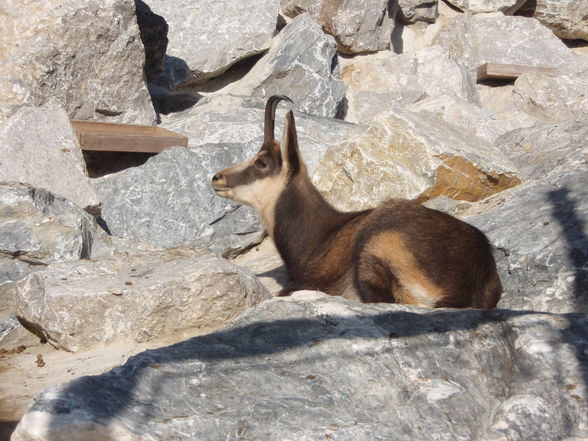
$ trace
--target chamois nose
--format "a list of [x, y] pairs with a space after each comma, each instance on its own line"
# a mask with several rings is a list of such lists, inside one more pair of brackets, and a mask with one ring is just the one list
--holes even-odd
[[220, 180], [221, 178], [220, 174], [216, 173], [218, 174], [216, 174], [212, 177], [212, 181], [214, 182]]

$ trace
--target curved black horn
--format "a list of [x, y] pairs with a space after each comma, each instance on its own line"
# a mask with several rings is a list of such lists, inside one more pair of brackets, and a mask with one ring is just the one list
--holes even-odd
[[274, 95], [269, 98], [267, 102], [265, 110], [264, 129], [264, 145], [268, 145], [274, 141], [275, 118], [275, 114], [277, 106], [281, 100], [287, 101], [293, 104], [293, 102], [289, 97], [282, 95]]

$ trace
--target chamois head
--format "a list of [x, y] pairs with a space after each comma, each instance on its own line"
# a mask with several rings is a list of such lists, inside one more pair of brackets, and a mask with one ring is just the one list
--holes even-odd
[[264, 129], [264, 140], [259, 152], [251, 159], [220, 171], [212, 177], [212, 187], [217, 195], [252, 206], [260, 213], [265, 220], [271, 220], [265, 216], [273, 216], [273, 209], [277, 199], [282, 191], [295, 176], [306, 169], [299, 153], [293, 111], [288, 112], [285, 119], [285, 125], [281, 144], [274, 139], [275, 115], [276, 107], [281, 100], [292, 102], [287, 96], [273, 96], [268, 99], [265, 110]]

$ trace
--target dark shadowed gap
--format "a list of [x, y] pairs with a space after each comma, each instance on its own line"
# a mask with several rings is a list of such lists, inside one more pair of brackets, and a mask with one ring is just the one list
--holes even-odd
[[404, 26], [401, 22], [397, 22], [395, 26], [391, 35], [391, 48], [395, 54], [404, 54], [404, 45], [403, 36]]
[[19, 422], [0, 422], [0, 441], [10, 441], [10, 438], [18, 423]]
[[151, 82], [155, 77], [163, 68], [163, 61], [167, 50], [168, 42], [167, 33], [168, 35], [169, 26], [163, 17], [152, 12], [148, 5], [141, 0], [135, 0], [135, 7], [138, 26], [145, 53], [145, 59], [144, 70], [146, 81]]
[[532, 17], [535, 13], [537, 6], [537, 1], [535, 0], [526, 0], [526, 1], [522, 7], [517, 10], [514, 15], [517, 16]]

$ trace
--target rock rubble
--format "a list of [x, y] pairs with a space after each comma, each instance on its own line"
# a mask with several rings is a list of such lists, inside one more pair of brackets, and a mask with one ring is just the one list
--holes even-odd
[[[9, 388], [0, 387], [0, 402], [15, 402], [0, 410], [0, 420], [22, 416], [12, 441], [72, 441], [82, 439], [430, 440], [527, 441], [588, 439], [588, 236], [588, 117], [585, 0], [446, 0], [344, 0], [266, 0], [259, 2], [214, 2], [142, 0], [8, 2], [0, 19], [5, 38], [0, 44], [0, 341], [0, 357]], [[254, 210], [215, 196], [209, 184], [214, 172], [252, 157], [262, 144], [265, 99], [274, 94], [290, 96], [295, 103], [278, 107], [275, 138], [280, 139], [286, 109], [294, 110], [301, 152], [315, 185], [335, 207], [348, 210], [368, 208], [389, 197], [412, 198], [466, 220], [486, 233], [493, 246], [504, 290], [496, 311], [430, 310], [400, 305], [360, 304], [310, 291], [272, 300], [286, 281], [277, 252], [264, 240], [265, 230]], [[176, 146], [157, 154], [83, 154], [70, 119], [158, 125], [189, 137], [188, 148]], [[124, 364], [95, 376], [77, 378], [65, 370], [56, 378], [73, 380], [59, 384], [47, 377], [45, 390], [17, 390], [13, 359], [32, 366], [36, 385], [62, 352], [73, 351], [80, 361], [111, 349], [117, 354], [137, 354]], [[525, 73], [513, 81], [477, 81], [476, 68], [487, 62], [553, 67], [555, 75]], [[40, 352], [32, 337], [50, 344]]]

